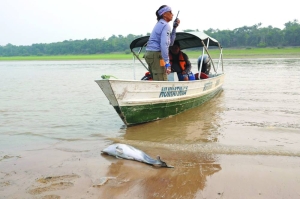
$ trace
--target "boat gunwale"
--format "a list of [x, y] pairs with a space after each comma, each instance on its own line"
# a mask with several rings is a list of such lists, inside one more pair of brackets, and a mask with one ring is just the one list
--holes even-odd
[[139, 80], [123, 79], [104, 79], [94, 80], [95, 82], [100, 81], [106, 81], [115, 82], [119, 81], [130, 82], [134, 82], [147, 83], [145, 84], [152, 83], [169, 84], [179, 83], [181, 84], [185, 84], [198, 83], [203, 81], [207, 81], [215, 79], [225, 75], [225, 73], [220, 73], [216, 75], [216, 76], [204, 79], [188, 81], [162, 81], [146, 80]]

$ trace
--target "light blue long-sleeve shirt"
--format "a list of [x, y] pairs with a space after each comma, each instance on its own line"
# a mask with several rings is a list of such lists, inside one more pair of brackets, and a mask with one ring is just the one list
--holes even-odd
[[169, 62], [169, 58], [168, 54], [169, 52], [169, 48], [170, 44], [172, 46], [176, 37], [176, 30], [174, 27], [171, 33], [171, 28], [169, 24], [164, 19], [160, 19], [156, 24], [153, 30], [152, 31], [146, 47], [146, 51], [161, 51], [161, 52], [162, 57], [167, 65]]

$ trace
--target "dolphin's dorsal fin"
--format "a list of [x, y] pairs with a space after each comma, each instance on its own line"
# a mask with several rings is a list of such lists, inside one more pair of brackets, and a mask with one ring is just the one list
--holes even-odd
[[116, 148], [116, 153], [122, 155], [123, 153], [123, 149], [118, 146]]

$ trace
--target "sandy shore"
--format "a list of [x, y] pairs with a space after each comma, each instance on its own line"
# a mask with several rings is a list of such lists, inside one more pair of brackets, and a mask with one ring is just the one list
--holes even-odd
[[79, 151], [70, 142], [68, 148], [61, 146], [46, 147], [42, 149], [5, 154], [0, 154], [0, 198], [41, 198], [45, 199], [68, 198], [173, 198], [293, 198], [300, 198], [300, 157], [244, 155], [225, 155], [202, 153], [195, 153], [180, 151], [171, 151], [164, 149], [153, 149], [145, 147], [138, 147], [154, 158], [158, 153], [163, 160], [175, 168], [160, 168], [134, 161], [119, 159], [99, 153], [108, 143], [100, 143], [94, 142], [89, 144], [89, 150]]

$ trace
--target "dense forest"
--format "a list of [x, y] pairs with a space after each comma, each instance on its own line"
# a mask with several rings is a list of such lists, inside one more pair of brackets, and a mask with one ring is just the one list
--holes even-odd
[[[276, 47], [281, 48], [287, 46], [300, 46], [300, 23], [295, 19], [294, 21], [290, 21], [284, 24], [285, 26], [283, 30], [271, 26], [265, 27], [261, 27], [261, 23], [251, 26], [246, 26], [230, 30], [209, 29], [204, 31], [205, 33], [218, 40], [224, 48], [254, 47]], [[106, 39], [95, 39], [73, 40], [64, 40], [66, 41], [47, 44], [33, 44], [30, 46], [17, 46], [10, 44], [4, 46], [0, 46], [0, 56], [26, 56], [35, 55], [39, 56], [48, 55], [65, 55], [88, 54], [97, 54], [119, 52], [130, 53], [129, 46], [132, 40], [144, 35], [134, 35], [130, 34], [125, 37], [121, 35], [116, 36], [114, 35]], [[184, 30], [184, 32], [197, 31], [195, 30]]]

